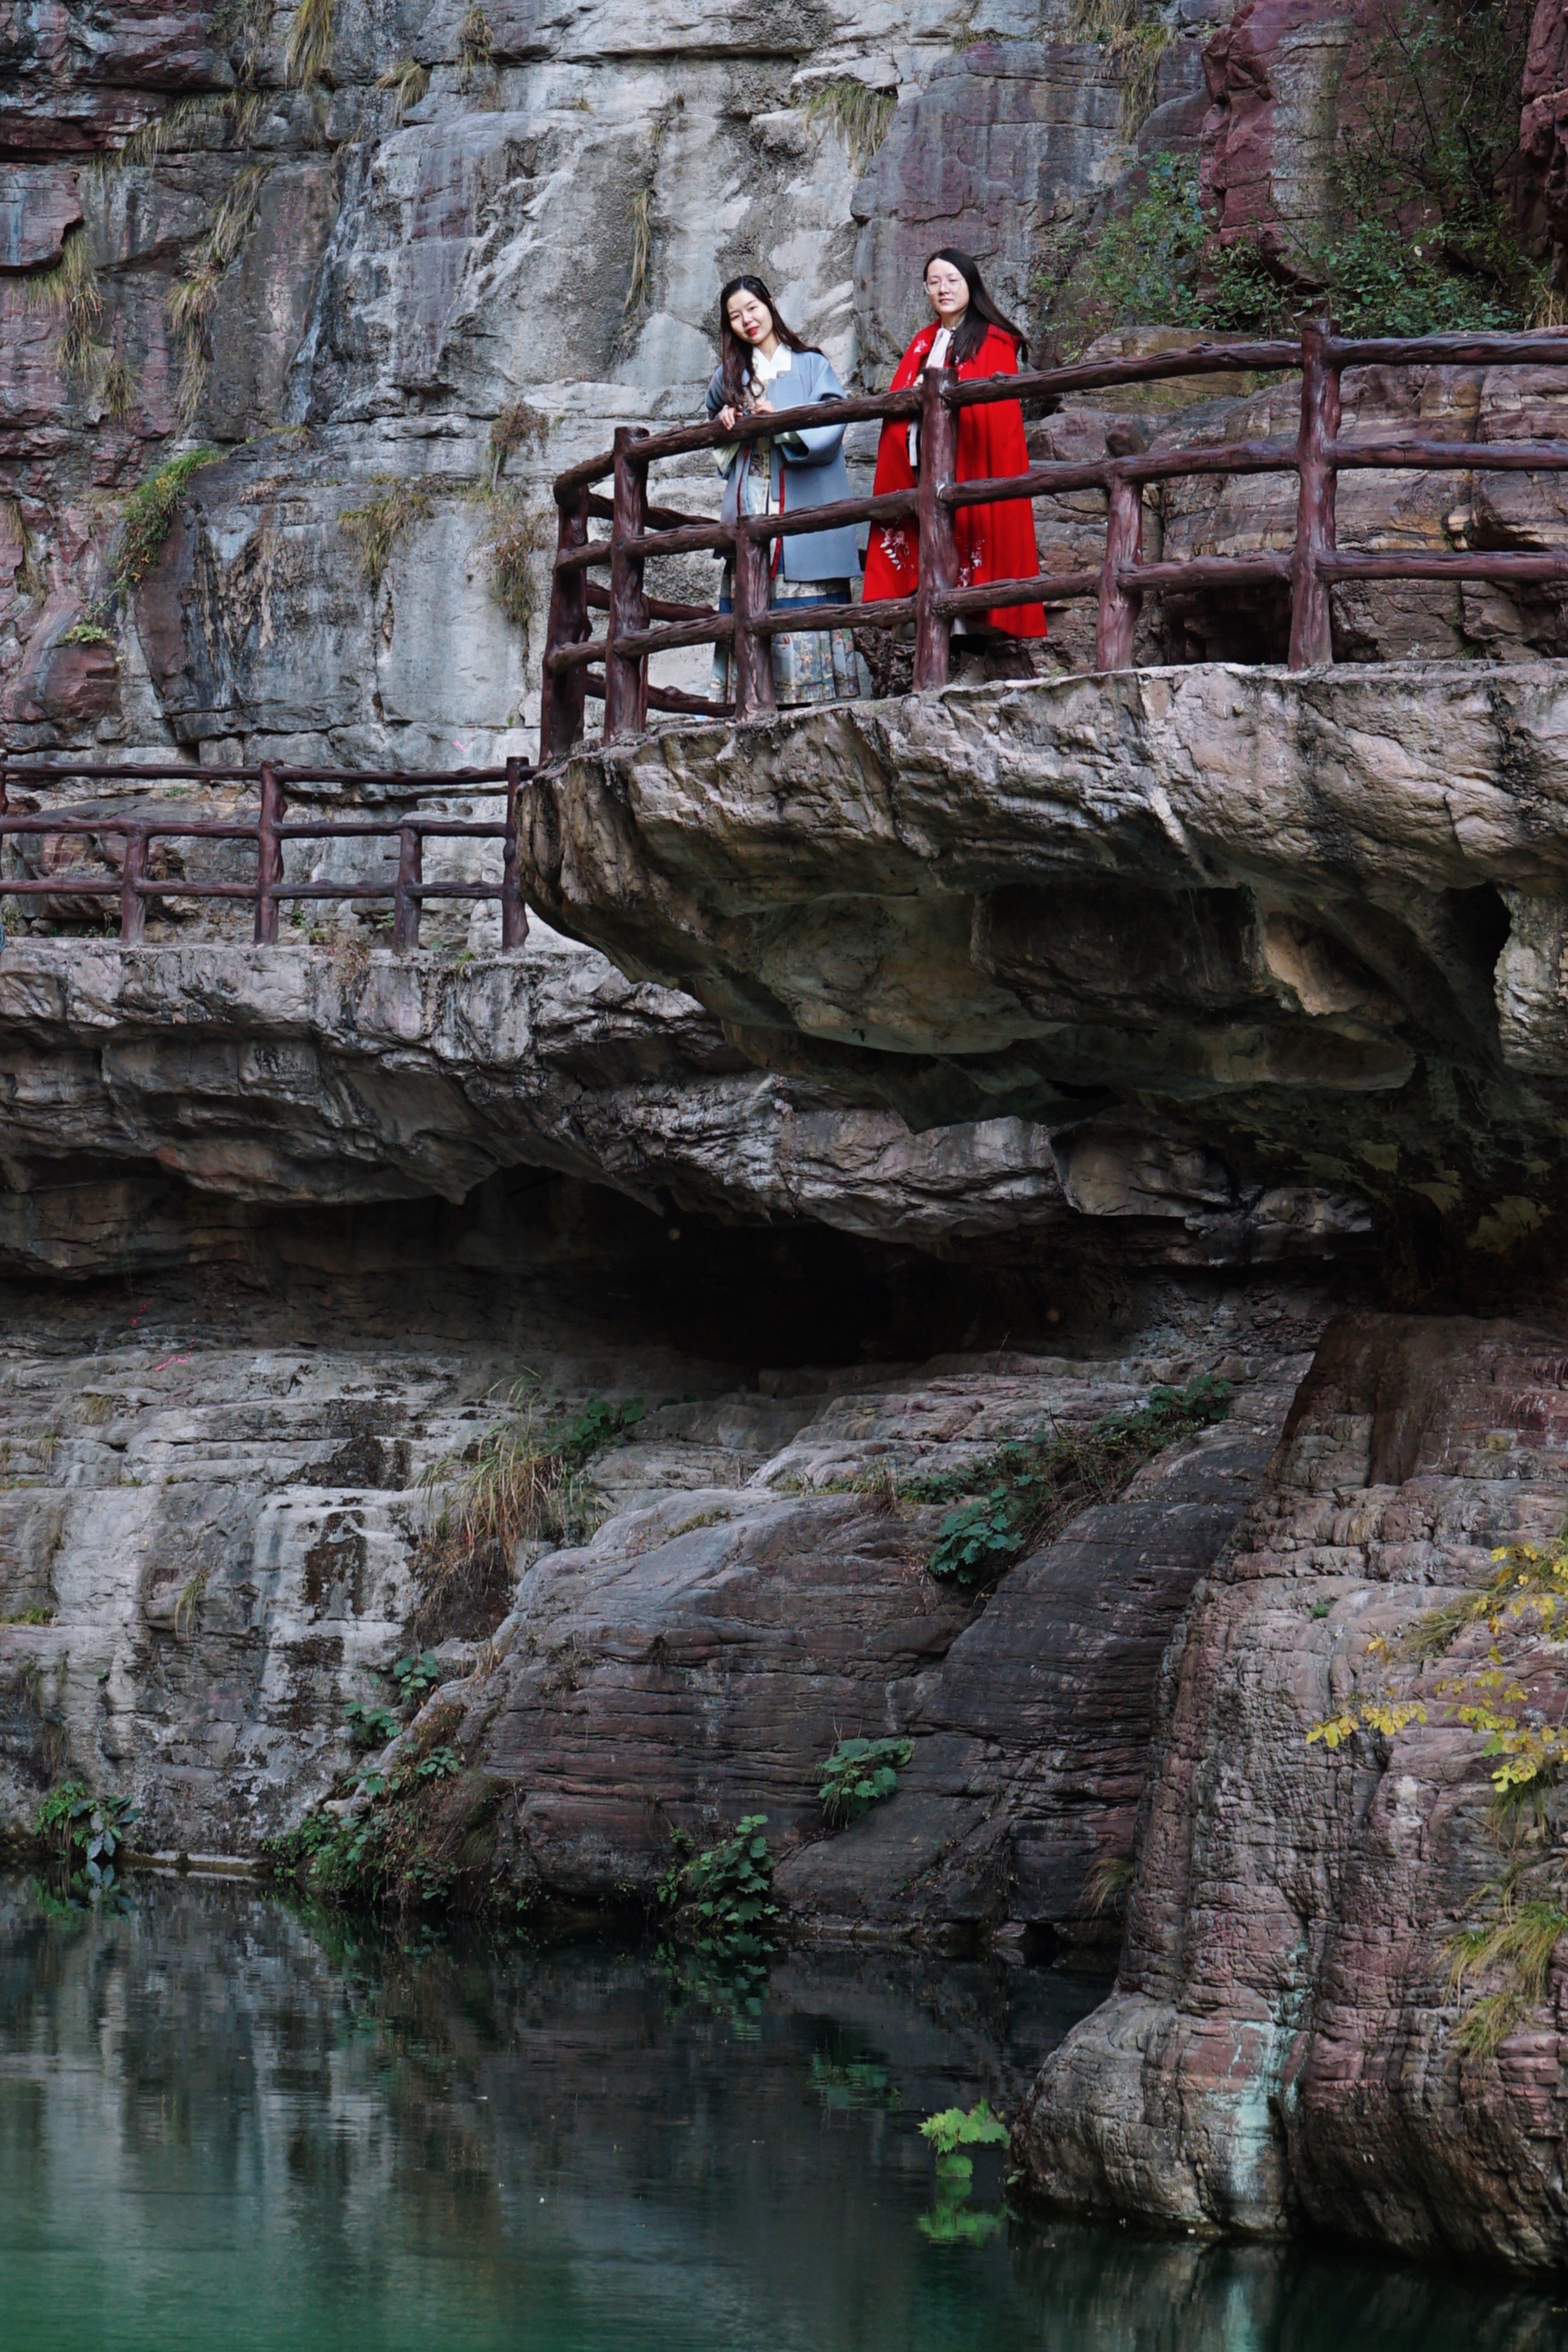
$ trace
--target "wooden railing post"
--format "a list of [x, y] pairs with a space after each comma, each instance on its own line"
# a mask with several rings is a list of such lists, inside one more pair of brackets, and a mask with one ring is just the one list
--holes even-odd
[[951, 620], [939, 610], [939, 599], [954, 586], [956, 575], [956, 514], [941, 495], [953, 488], [956, 478], [958, 416], [945, 396], [958, 381], [953, 371], [926, 369], [922, 378], [917, 495], [919, 567], [913, 683], [916, 690], [937, 689], [949, 682]]
[[406, 823], [400, 827], [398, 872], [394, 893], [393, 942], [398, 952], [416, 949], [419, 944], [422, 901], [413, 893], [413, 887], [423, 882], [423, 836], [417, 825]]
[[[544, 761], [564, 757], [582, 737], [587, 678], [580, 665], [555, 672], [549, 667], [548, 655], [558, 647], [580, 644], [591, 635], [586, 572], [582, 568], [553, 572], [547, 637], [547, 655], [540, 710], [540, 760]], [[558, 557], [586, 544], [590, 536], [589, 488], [584, 487], [558, 495]]]
[[1288, 666], [1296, 669], [1333, 663], [1331, 587], [1321, 572], [1320, 557], [1334, 549], [1336, 539], [1336, 472], [1324, 448], [1338, 435], [1341, 409], [1340, 372], [1328, 355], [1329, 327], [1325, 320], [1306, 325], [1302, 336], [1302, 381], [1297, 456], [1300, 481], [1291, 576], [1291, 621]]
[[283, 793], [271, 763], [264, 762], [261, 769], [260, 804], [257, 831], [257, 872], [254, 940], [258, 945], [277, 942], [278, 913], [277, 900], [269, 894], [283, 879], [283, 857], [277, 832], [283, 812]]
[[148, 840], [146, 833], [139, 828], [130, 828], [126, 834], [120, 892], [120, 936], [122, 942], [137, 942], [144, 937], [146, 918], [146, 900], [137, 887], [145, 877]]
[[636, 442], [648, 437], [644, 429], [622, 426], [615, 430], [610, 604], [606, 640], [603, 740], [608, 742], [641, 730], [645, 722], [647, 660], [643, 655], [622, 656], [616, 647], [619, 636], [647, 626], [648, 615], [643, 588], [643, 561], [625, 554], [625, 542], [646, 529], [647, 467], [633, 455]]
[[503, 876], [501, 894], [501, 941], [503, 951], [523, 948], [528, 939], [528, 914], [520, 886], [518, 853], [519, 799], [524, 782], [522, 759], [513, 756], [507, 760], [506, 835], [503, 850]]
[[769, 610], [772, 541], [757, 537], [741, 516], [736, 525], [733, 580], [734, 634], [732, 661], [736, 719], [744, 719], [776, 707], [771, 640], [756, 633], [755, 621]]
[[1143, 547], [1143, 485], [1120, 470], [1115, 461], [1130, 457], [1142, 446], [1135, 436], [1124, 427], [1113, 427], [1106, 435], [1107, 536], [1100, 583], [1096, 631], [1095, 667], [1100, 671], [1116, 671], [1133, 667], [1136, 626], [1142, 602], [1141, 592], [1123, 585], [1119, 569], [1139, 562]]

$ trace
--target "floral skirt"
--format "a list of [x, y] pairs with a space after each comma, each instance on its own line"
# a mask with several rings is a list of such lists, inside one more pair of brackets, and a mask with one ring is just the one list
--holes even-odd
[[[871, 680], [848, 629], [781, 633], [770, 641], [775, 696], [779, 708], [870, 697]], [[852, 601], [849, 580], [794, 582], [774, 577], [769, 602], [773, 606], [841, 604]], [[716, 700], [729, 701], [734, 698], [732, 654], [728, 646], [716, 646], [712, 690]], [[718, 609], [732, 612], [733, 574], [727, 566]]]

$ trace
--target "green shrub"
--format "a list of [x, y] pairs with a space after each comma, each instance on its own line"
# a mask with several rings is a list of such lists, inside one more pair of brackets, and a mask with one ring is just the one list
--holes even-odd
[[697, 1853], [687, 1832], [674, 1832], [675, 1862], [657, 1887], [657, 1897], [674, 1931], [690, 1941], [700, 1954], [747, 1960], [758, 1958], [776, 1947], [780, 1912], [771, 1896], [773, 1861], [764, 1832], [767, 1817], [759, 1814], [742, 1818], [731, 1836]]
[[127, 1828], [140, 1816], [127, 1797], [93, 1795], [79, 1780], [63, 1782], [44, 1800], [34, 1819], [33, 1831], [58, 1883], [57, 1889], [74, 1904], [83, 1901], [98, 1904], [115, 1890], [117, 1884], [114, 1859]]
[[1144, 1465], [1173, 1443], [1194, 1435], [1227, 1416], [1232, 1397], [1228, 1383], [1205, 1374], [1181, 1390], [1157, 1385], [1141, 1408], [1104, 1417], [1086, 1432], [1052, 1432], [1009, 1443], [963, 1471], [918, 1475], [903, 1483], [905, 1496], [936, 1503], [964, 1493], [970, 1497], [944, 1519], [929, 1565], [934, 1575], [968, 1587], [990, 1581], [1027, 1550], [1038, 1547], [1082, 1508], [1113, 1499]]
[[395, 1735], [400, 1727], [397, 1717], [388, 1708], [351, 1702], [346, 1709], [346, 1721], [355, 1746], [367, 1749], [383, 1748]]
[[384, 1672], [396, 1683], [400, 1706], [414, 1708], [443, 1678], [444, 1670], [434, 1651], [426, 1650], [422, 1654], [406, 1654], [398, 1657]]
[[898, 1770], [909, 1762], [914, 1746], [909, 1738], [853, 1739], [840, 1742], [819, 1769], [823, 1813], [834, 1826], [845, 1825], [895, 1792]]
[[[1272, 267], [1252, 237], [1219, 248], [1200, 207], [1197, 160], [1161, 153], [1148, 166], [1146, 194], [1110, 220], [1066, 286], [1060, 322], [1079, 341], [1119, 326], [1169, 324], [1211, 334], [1289, 334], [1305, 318], [1326, 312], [1343, 332], [1412, 336], [1442, 331], [1476, 331], [1530, 323], [1548, 299], [1548, 276], [1524, 251], [1507, 196], [1507, 167], [1515, 150], [1527, 14], [1504, 0], [1411, 0], [1366, 51], [1361, 105], [1340, 132], [1335, 158], [1336, 217], [1294, 250], [1289, 269]], [[1134, 0], [1084, 0], [1125, 13]]]

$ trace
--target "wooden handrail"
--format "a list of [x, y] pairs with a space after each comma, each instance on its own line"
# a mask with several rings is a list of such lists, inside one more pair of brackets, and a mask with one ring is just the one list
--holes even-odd
[[[12, 761], [0, 750], [0, 838], [49, 835], [119, 839], [126, 845], [118, 876], [0, 877], [0, 903], [6, 898], [107, 898], [120, 900], [121, 940], [133, 943], [144, 938], [147, 903], [155, 899], [247, 900], [255, 908], [254, 939], [260, 945], [278, 943], [277, 907], [286, 900], [340, 899], [391, 902], [397, 948], [418, 947], [421, 908], [427, 899], [498, 899], [504, 949], [517, 949], [527, 940], [527, 911], [521, 894], [517, 854], [518, 800], [528, 765], [515, 756], [502, 768], [408, 772], [285, 768], [264, 761], [258, 769], [208, 769], [130, 762]], [[214, 789], [248, 782], [260, 787], [256, 814], [214, 819], [136, 814], [16, 813], [8, 801], [12, 786], [67, 785], [83, 779], [129, 783], [181, 782]], [[476, 795], [506, 793], [503, 821], [464, 819], [404, 809], [392, 817], [287, 818], [287, 785], [326, 781]], [[397, 881], [288, 882], [282, 850], [288, 840], [381, 838], [399, 845]], [[203, 882], [148, 875], [148, 849], [154, 841], [185, 839], [254, 843], [258, 856], [254, 882]], [[504, 844], [501, 882], [425, 882], [423, 873], [423, 842], [441, 838], [491, 839]]]
[[[1351, 579], [1540, 583], [1568, 579], [1568, 551], [1341, 551], [1335, 543], [1337, 477], [1343, 470], [1568, 471], [1568, 440], [1473, 442], [1411, 435], [1346, 438], [1341, 428], [1341, 382], [1347, 367], [1568, 365], [1568, 331], [1348, 339], [1316, 322], [1296, 341], [1201, 342], [1149, 354], [970, 381], [930, 370], [908, 391], [816, 403], [774, 415], [638, 434], [622, 427], [613, 452], [581, 462], [554, 482], [560, 524], [544, 674], [540, 758], [562, 757], [581, 736], [586, 695], [603, 692], [605, 740], [641, 728], [650, 708], [721, 716], [725, 706], [647, 684], [651, 656], [702, 643], [732, 647], [737, 719], [773, 707], [770, 638], [783, 633], [915, 626], [916, 690], [946, 682], [952, 621], [996, 607], [1097, 599], [1097, 665], [1111, 670], [1133, 664], [1138, 613], [1145, 595], [1176, 590], [1231, 592], [1289, 587], [1291, 667], [1333, 662], [1331, 584]], [[1301, 374], [1296, 437], [1148, 452], [1113, 433], [1104, 457], [1033, 465], [1016, 477], [956, 480], [956, 432], [962, 411], [1007, 400], [1054, 404], [1070, 395], [1198, 376]], [[922, 462], [917, 488], [727, 522], [648, 503], [648, 469], [662, 460], [813, 425], [920, 419]], [[1092, 489], [1107, 499], [1106, 548], [1099, 563], [1019, 580], [957, 586], [954, 520], [961, 509]], [[1244, 556], [1143, 557], [1144, 492], [1158, 482], [1271, 473], [1296, 476], [1292, 544]], [[780, 541], [832, 528], [914, 523], [921, 550], [916, 596], [844, 607], [770, 605], [768, 551]], [[729, 556], [735, 573], [734, 613], [677, 605], [644, 593], [647, 562], [705, 550]], [[609, 564], [611, 590], [588, 589], [589, 570]], [[591, 609], [610, 610], [607, 637], [591, 636]], [[612, 520], [608, 541], [590, 541], [590, 517]], [[592, 488], [613, 473], [613, 502]], [[603, 686], [589, 666], [604, 663]]]

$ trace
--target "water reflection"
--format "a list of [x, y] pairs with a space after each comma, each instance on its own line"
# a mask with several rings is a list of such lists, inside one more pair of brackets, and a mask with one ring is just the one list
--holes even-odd
[[[1568, 2343], [1552, 2295], [1483, 2277], [1446, 2278], [1352, 2258], [1196, 2247], [1064, 2222], [953, 2239], [933, 2229], [933, 2158], [915, 2127], [929, 2110], [985, 2097], [1010, 2110], [1033, 2067], [1100, 1988], [1057, 1973], [839, 1953], [789, 1957], [774, 1969], [759, 2018], [672, 1984], [645, 1957], [596, 1948], [540, 1954], [380, 1943], [313, 1927], [244, 1889], [144, 1882], [126, 1916], [48, 1921], [19, 1884], [0, 1889], [0, 2336], [8, 2352], [283, 2352], [294, 2347], [492, 2352], [1539, 2352]], [[1000, 2160], [981, 2153], [973, 2204], [1000, 2210]]]

